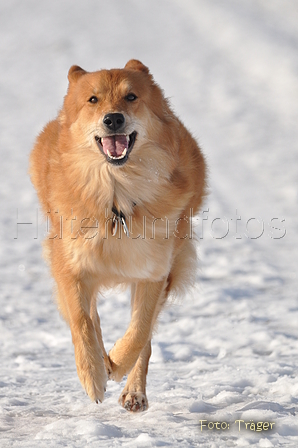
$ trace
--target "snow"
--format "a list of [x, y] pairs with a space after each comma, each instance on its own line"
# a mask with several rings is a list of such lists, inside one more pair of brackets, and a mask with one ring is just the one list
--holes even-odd
[[[0, 42], [2, 70], [0, 74], [1, 122], [0, 144], [1, 152], [1, 232], [0, 339], [1, 343], [0, 414], [0, 447], [87, 447], [109, 446], [150, 447], [161, 446], [296, 447], [298, 438], [297, 411], [298, 403], [297, 367], [298, 361], [297, 249], [298, 237], [297, 205], [298, 77], [298, 10], [296, 0], [225, 0], [184, 0], [140, 2], [136, 0], [116, 1], [87, 0], [80, 2], [53, 0], [11, 0], [0, 4]], [[41, 257], [41, 242], [46, 232], [36, 196], [27, 174], [28, 158], [35, 137], [47, 121], [56, 115], [67, 87], [67, 70], [74, 63], [88, 70], [123, 66], [131, 58], [137, 58], [148, 65], [178, 114], [199, 140], [209, 163], [210, 196], [194, 226], [199, 239], [200, 269], [195, 289], [178, 302], [166, 308], [161, 317], [158, 331], [154, 338], [148, 381], [149, 411], [133, 416], [118, 405], [117, 400], [124, 384], [109, 383], [105, 401], [100, 405], [93, 404], [84, 393], [77, 378], [70, 332], [58, 314], [52, 295], [52, 281]], [[124, 332], [129, 319], [129, 300], [127, 292], [113, 291], [98, 301], [104, 338], [108, 350]], [[236, 421], [274, 423], [272, 431], [251, 431], [242, 423], [239, 431]], [[229, 429], [206, 429], [204, 420], [231, 424]]]

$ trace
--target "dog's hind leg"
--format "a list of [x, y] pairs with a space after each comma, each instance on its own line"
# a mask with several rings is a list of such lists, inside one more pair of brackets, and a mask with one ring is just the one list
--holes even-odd
[[132, 289], [133, 298], [132, 301], [132, 314], [130, 324], [122, 339], [118, 340], [110, 352], [109, 357], [111, 361], [112, 371], [110, 378], [119, 381], [135, 367], [128, 383], [132, 384], [134, 377], [143, 376], [147, 369], [148, 362], [150, 355], [149, 344], [154, 324], [159, 313], [166, 299], [166, 290], [167, 280], [164, 279], [158, 282], [139, 282]]
[[128, 376], [126, 385], [121, 394], [119, 400], [119, 404], [121, 404], [126, 410], [136, 412], [141, 411], [145, 411], [148, 407], [148, 401], [146, 395], [146, 378], [148, 370], [148, 365], [151, 354], [151, 342], [149, 340], [141, 352], [137, 361], [135, 365], [132, 370]]

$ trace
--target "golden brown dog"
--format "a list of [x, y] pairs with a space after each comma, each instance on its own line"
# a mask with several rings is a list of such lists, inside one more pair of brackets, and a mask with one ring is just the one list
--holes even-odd
[[[145, 410], [148, 406], [145, 389], [148, 364], [151, 352], [151, 337], [157, 317], [170, 293], [177, 293], [191, 284], [196, 267], [196, 255], [190, 219], [198, 211], [205, 193], [205, 163], [197, 143], [172, 111], [160, 88], [154, 81], [147, 67], [137, 60], [130, 60], [123, 69], [102, 70], [90, 74], [77, 66], [71, 67], [68, 74], [69, 85], [63, 106], [57, 118], [46, 126], [38, 138], [31, 155], [30, 174], [45, 213], [51, 224], [50, 234], [45, 243], [45, 253], [56, 281], [59, 308], [71, 330], [78, 375], [91, 400], [103, 401], [107, 378], [119, 381], [128, 373], [127, 383], [118, 401], [127, 409], [133, 411]], [[104, 348], [96, 302], [98, 291], [121, 284], [131, 285], [131, 322], [122, 339], [118, 340], [108, 355]]]

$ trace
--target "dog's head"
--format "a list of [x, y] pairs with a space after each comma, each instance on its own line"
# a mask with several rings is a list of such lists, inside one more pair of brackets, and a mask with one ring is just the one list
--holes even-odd
[[76, 138], [78, 146], [90, 146], [94, 151], [99, 151], [108, 163], [118, 166], [125, 165], [132, 151], [136, 151], [148, 136], [156, 135], [163, 122], [169, 119], [170, 111], [167, 102], [164, 98], [161, 90], [155, 83], [147, 67], [137, 60], [130, 60], [123, 69], [102, 70], [95, 72], [88, 72], [77, 66], [72, 66], [68, 72], [69, 86], [60, 117], [62, 123], [66, 124]]

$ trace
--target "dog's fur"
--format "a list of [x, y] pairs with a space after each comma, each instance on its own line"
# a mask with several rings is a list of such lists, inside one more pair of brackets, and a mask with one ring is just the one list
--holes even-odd
[[[103, 400], [107, 378], [119, 381], [128, 373], [127, 383], [118, 401], [127, 409], [133, 411], [145, 410], [148, 406], [145, 389], [148, 364], [151, 352], [151, 337], [157, 317], [170, 293], [180, 292], [193, 281], [196, 264], [196, 252], [191, 232], [190, 217], [198, 211], [205, 193], [205, 162], [197, 143], [172, 111], [160, 88], [154, 81], [147, 67], [137, 60], [130, 60], [123, 69], [104, 70], [89, 73], [77, 66], [71, 67], [68, 74], [69, 85], [62, 109], [55, 120], [48, 123], [39, 136], [31, 155], [30, 164], [31, 179], [38, 193], [44, 212], [51, 224], [50, 234], [45, 243], [45, 253], [56, 281], [59, 308], [71, 330], [78, 376], [89, 397], [97, 402]], [[103, 344], [96, 302], [98, 292], [120, 284], [131, 285], [131, 321], [126, 332], [107, 355]], [[108, 153], [101, 139], [106, 137], [108, 142], [119, 140], [121, 148]], [[124, 149], [123, 135], [131, 135], [130, 145], [135, 137], [134, 145]], [[125, 215], [123, 225], [117, 215], [120, 211]], [[130, 235], [123, 232], [126, 222]], [[109, 120], [112, 113], [119, 120]]]

